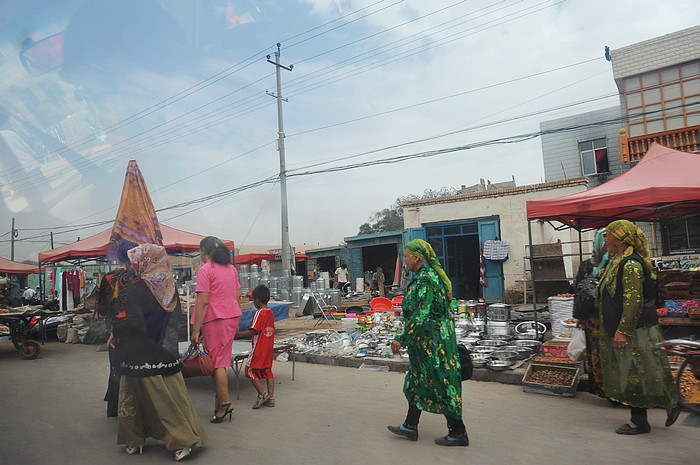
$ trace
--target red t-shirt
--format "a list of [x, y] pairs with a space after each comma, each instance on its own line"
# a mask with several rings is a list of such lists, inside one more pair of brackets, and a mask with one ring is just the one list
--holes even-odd
[[274, 323], [274, 315], [271, 309], [265, 307], [256, 311], [249, 329], [255, 330], [257, 333], [252, 338], [252, 350], [248, 357], [246, 364], [251, 368], [258, 369], [271, 368], [273, 359], [275, 334]]

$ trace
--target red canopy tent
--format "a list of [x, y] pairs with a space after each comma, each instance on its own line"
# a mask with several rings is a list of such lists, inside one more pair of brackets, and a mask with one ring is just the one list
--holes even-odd
[[[549, 199], [526, 201], [528, 225], [529, 247], [533, 251], [531, 221], [538, 220], [556, 221], [579, 231], [579, 242], [581, 242], [581, 231], [605, 226], [615, 219], [655, 222], [667, 218], [700, 213], [700, 154], [678, 151], [653, 142], [641, 161], [631, 169], [607, 182], [589, 190], [565, 196]], [[530, 257], [530, 269], [535, 270], [534, 258], [531, 252]], [[533, 298], [533, 311], [537, 322], [536, 298]], [[532, 291], [535, 297], [535, 278], [531, 275]]]
[[25, 275], [28, 274], [38, 274], [39, 270], [38, 266], [21, 263], [13, 261], [0, 257], [0, 273]]
[[[63, 246], [39, 253], [39, 263], [47, 263], [73, 259], [89, 259], [103, 257], [106, 255], [112, 232], [112, 227], [101, 232], [89, 237]], [[160, 227], [163, 237], [163, 245], [170, 254], [181, 253], [195, 252], [199, 250], [199, 243], [205, 236], [183, 231], [161, 224]], [[222, 240], [230, 250], [234, 250], [234, 242], [229, 240]]]
[[[245, 264], [254, 264], [260, 266], [263, 260], [271, 261], [275, 260], [278, 255], [271, 253], [249, 253], [235, 256], [236, 265]], [[295, 253], [294, 258], [295, 258], [295, 262], [307, 259], [309, 256], [299, 253]]]
[[635, 166], [621, 175], [601, 185], [589, 190], [565, 196], [550, 199], [527, 201], [527, 219], [539, 219], [554, 220], [579, 230], [603, 227], [614, 219], [626, 219], [632, 221], [658, 221], [665, 218], [700, 212], [700, 154], [679, 151], [653, 143], [642, 160]]

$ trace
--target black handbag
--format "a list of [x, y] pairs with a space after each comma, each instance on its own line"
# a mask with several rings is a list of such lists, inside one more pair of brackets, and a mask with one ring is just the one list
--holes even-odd
[[460, 360], [461, 368], [461, 379], [466, 380], [471, 379], [473, 374], [473, 365], [471, 357], [471, 353], [467, 347], [461, 344], [458, 344], [458, 351]]
[[586, 319], [595, 313], [595, 302], [596, 288], [598, 283], [598, 279], [593, 273], [589, 273], [577, 283], [574, 291], [573, 312], [573, 317], [580, 320]]

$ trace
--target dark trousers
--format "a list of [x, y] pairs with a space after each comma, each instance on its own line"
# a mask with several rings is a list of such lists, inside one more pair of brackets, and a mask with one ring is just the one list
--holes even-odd
[[[446, 415], [445, 416], [447, 423], [448, 433], [451, 437], [456, 438], [462, 437], [467, 435], [465, 426], [462, 419], [453, 418]], [[413, 405], [409, 404], [407, 415], [403, 426], [409, 429], [416, 430], [418, 425], [422, 411]]]
[[645, 426], [649, 425], [647, 418], [647, 409], [641, 408], [631, 407], [631, 419], [630, 417], [631, 422], [638, 426]]

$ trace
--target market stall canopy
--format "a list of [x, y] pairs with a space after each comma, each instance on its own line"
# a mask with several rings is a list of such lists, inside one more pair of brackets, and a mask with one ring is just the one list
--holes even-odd
[[653, 142], [642, 160], [635, 166], [621, 175], [601, 185], [586, 191], [550, 199], [526, 201], [527, 219], [541, 219], [560, 222], [571, 227], [581, 230], [605, 226], [613, 219], [626, 219], [632, 221], [656, 221], [670, 217], [700, 212], [700, 154], [678, 151]]
[[[236, 265], [245, 264], [254, 264], [260, 266], [263, 260], [272, 261], [278, 259], [279, 255], [272, 253], [250, 253], [246, 254], [237, 255], [235, 258]], [[294, 253], [295, 261], [299, 261], [304, 260], [308, 258], [308, 256], [300, 253]]]
[[[106, 230], [84, 239], [53, 249], [39, 253], [39, 263], [47, 263], [73, 259], [90, 259], [103, 257], [106, 255], [112, 233], [112, 227]], [[163, 245], [170, 254], [194, 252], [198, 251], [200, 242], [205, 236], [183, 231], [161, 224], [160, 228], [163, 238]], [[234, 250], [234, 245], [233, 241], [227, 240], [222, 240], [230, 250]]]
[[21, 263], [10, 260], [0, 257], [0, 273], [13, 274], [38, 274], [39, 270], [38, 266]]

